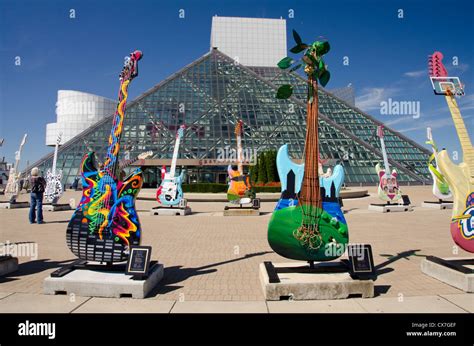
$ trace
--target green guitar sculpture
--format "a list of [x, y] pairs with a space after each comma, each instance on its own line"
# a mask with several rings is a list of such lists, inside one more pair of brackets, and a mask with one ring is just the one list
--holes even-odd
[[[299, 260], [312, 261], [329, 261], [339, 257], [345, 252], [345, 246], [348, 242], [348, 227], [339, 203], [339, 191], [344, 181], [344, 171], [342, 165], [336, 165], [331, 176], [320, 176], [318, 166], [319, 151], [318, 144], [318, 81], [324, 87], [329, 80], [330, 75], [322, 58], [330, 49], [329, 43], [325, 41], [317, 41], [309, 45], [302, 42], [298, 34], [294, 31], [292, 32], [297, 45], [289, 51], [296, 53], [304, 51], [302, 63], [290, 68], [294, 61], [290, 56], [283, 59], [277, 65], [282, 69], [288, 69], [292, 72], [305, 65], [304, 70], [308, 78], [307, 115], [307, 125], [304, 158], [304, 164], [297, 165], [289, 158], [287, 145], [282, 146], [277, 155], [277, 167], [282, 187], [282, 195], [273, 213], [268, 226], [268, 241], [274, 251], [284, 257]], [[283, 85], [278, 89], [276, 97], [280, 99], [286, 99], [292, 95], [293, 89], [292, 85]]]

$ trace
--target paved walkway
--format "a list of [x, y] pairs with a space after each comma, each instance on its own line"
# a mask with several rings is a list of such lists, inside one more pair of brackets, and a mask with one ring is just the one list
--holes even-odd
[[[371, 243], [380, 276], [375, 283], [376, 299], [351, 299], [339, 301], [289, 302], [265, 302], [259, 280], [258, 269], [261, 261], [289, 262], [271, 251], [266, 239], [267, 225], [275, 202], [262, 202], [262, 216], [248, 217], [223, 217], [224, 202], [192, 202], [193, 215], [182, 217], [167, 217], [149, 216], [148, 211], [157, 202], [140, 200], [137, 204], [143, 229], [142, 245], [153, 245], [152, 257], [165, 265], [165, 277], [157, 289], [146, 299], [141, 301], [125, 299], [120, 300], [76, 297], [74, 302], [69, 302], [70, 296], [42, 296], [42, 282], [53, 270], [75, 259], [65, 244], [65, 229], [73, 211], [45, 212], [45, 225], [29, 225], [26, 209], [0, 210], [0, 242], [32, 242], [38, 246], [38, 258], [20, 257], [20, 270], [0, 279], [0, 311], [21, 311], [22, 307], [36, 311], [76, 312], [98, 310], [169, 312], [216, 310], [269, 312], [288, 311], [316, 312], [413, 311], [452, 312], [474, 311], [470, 295], [421, 273], [420, 262], [424, 255], [444, 257], [464, 257], [470, 255], [455, 247], [449, 232], [450, 211], [420, 208], [422, 200], [434, 200], [429, 187], [404, 187], [404, 193], [408, 193], [415, 207], [414, 212], [383, 214], [367, 210], [368, 203], [377, 203], [375, 188], [369, 187], [370, 197], [344, 200], [351, 243]], [[80, 199], [80, 193], [68, 191], [63, 200]]]

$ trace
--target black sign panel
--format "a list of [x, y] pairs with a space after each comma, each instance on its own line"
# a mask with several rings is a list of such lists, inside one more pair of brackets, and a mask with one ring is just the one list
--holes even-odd
[[130, 250], [130, 254], [127, 263], [126, 274], [141, 277], [148, 275], [149, 266], [151, 257], [151, 246], [131, 246]]
[[371, 246], [368, 244], [349, 244], [348, 247], [348, 252], [350, 267], [350, 273], [353, 278], [362, 279], [371, 279], [375, 277], [375, 271]]

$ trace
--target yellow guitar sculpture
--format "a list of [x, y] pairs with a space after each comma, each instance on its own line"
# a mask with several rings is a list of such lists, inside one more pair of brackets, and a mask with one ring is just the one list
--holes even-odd
[[447, 151], [443, 150], [438, 153], [437, 160], [440, 169], [452, 190], [453, 194], [453, 210], [450, 230], [455, 243], [468, 252], [474, 252], [474, 150], [455, 98], [464, 94], [463, 88], [458, 77], [448, 77], [446, 69], [442, 63], [443, 54], [439, 52], [435, 52], [430, 58], [429, 64], [431, 79], [435, 94], [445, 96], [450, 111], [460, 142], [463, 153], [463, 162], [457, 165], [452, 162]]

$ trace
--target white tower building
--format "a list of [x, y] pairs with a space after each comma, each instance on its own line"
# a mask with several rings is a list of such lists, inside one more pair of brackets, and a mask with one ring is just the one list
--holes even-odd
[[56, 107], [57, 122], [47, 124], [46, 131], [46, 145], [53, 147], [56, 143], [58, 133], [62, 132], [62, 145], [89, 127], [105, 117], [114, 114], [117, 105], [117, 101], [92, 94], [78, 91], [68, 90], [58, 90], [58, 95]]
[[211, 49], [216, 48], [241, 64], [246, 66], [271, 67], [275, 67], [280, 60], [287, 55], [286, 24], [286, 20], [282, 19], [249, 18], [231, 17], [222, 17], [212, 16], [211, 43]]

